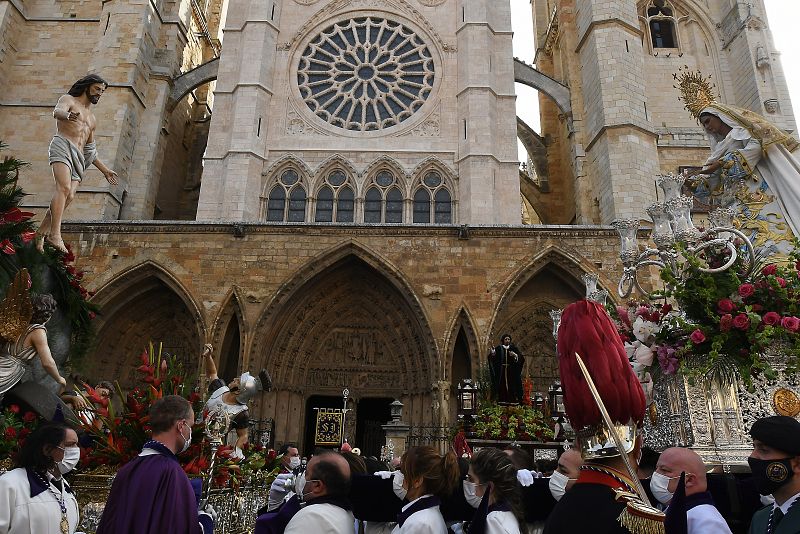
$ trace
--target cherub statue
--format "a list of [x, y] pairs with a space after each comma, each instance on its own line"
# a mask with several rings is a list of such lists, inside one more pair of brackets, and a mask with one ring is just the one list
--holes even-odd
[[0, 348], [0, 398], [25, 379], [26, 372], [30, 370], [30, 362], [38, 355], [44, 369], [60, 386], [61, 393], [66, 386], [66, 379], [61, 376], [48, 346], [46, 324], [52, 316], [56, 308], [56, 300], [50, 294], [29, 295], [30, 278], [26, 269], [21, 269], [15, 277], [4, 300], [0, 304], [0, 337], [2, 344]]

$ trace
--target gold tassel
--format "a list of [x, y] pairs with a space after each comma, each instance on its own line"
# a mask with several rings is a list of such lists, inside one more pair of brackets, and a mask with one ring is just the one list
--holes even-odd
[[620, 524], [633, 534], [665, 534], [664, 517], [663, 513], [642, 503], [634, 501], [629, 501], [617, 520]]

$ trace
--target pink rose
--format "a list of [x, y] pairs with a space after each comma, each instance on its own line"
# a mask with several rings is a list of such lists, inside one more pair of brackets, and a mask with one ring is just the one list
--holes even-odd
[[769, 264], [763, 268], [762, 272], [765, 276], [774, 275], [776, 274], [777, 270], [777, 265], [775, 264]]
[[800, 319], [793, 316], [783, 317], [781, 324], [783, 327], [791, 332], [797, 332], [800, 327]]
[[755, 291], [754, 285], [745, 283], [741, 285], [738, 289], [738, 293], [742, 298], [746, 298], [753, 295]]
[[787, 284], [787, 282], [784, 278], [778, 277], [776, 277], [776, 281], [777, 281], [780, 287], [785, 288]]
[[721, 299], [718, 303], [718, 308], [720, 312], [725, 314], [730, 313], [736, 309], [735, 303], [729, 299]]
[[767, 325], [775, 325], [781, 323], [781, 318], [779, 314], [773, 311], [765, 313], [762, 319], [762, 322]]
[[750, 325], [750, 321], [749, 317], [745, 314], [738, 314], [733, 320], [733, 327], [743, 330], [747, 330]]
[[720, 329], [722, 332], [726, 332], [730, 330], [733, 323], [733, 318], [731, 314], [724, 314], [720, 319]]
[[691, 333], [690, 337], [691, 341], [695, 344], [699, 344], [703, 343], [706, 339], [705, 335], [704, 334], [700, 329], [697, 329]]

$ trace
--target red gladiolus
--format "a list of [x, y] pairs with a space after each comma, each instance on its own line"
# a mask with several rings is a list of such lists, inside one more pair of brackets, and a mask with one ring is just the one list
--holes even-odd
[[762, 269], [762, 273], [766, 276], [773, 275], [775, 275], [777, 271], [777, 265], [775, 264], [769, 264]]
[[31, 423], [37, 419], [37, 415], [34, 412], [28, 411], [24, 414], [23, 419], [23, 421], [27, 423]]
[[733, 320], [733, 326], [738, 329], [743, 330], [747, 330], [750, 325], [750, 321], [749, 317], [745, 314], [738, 314]]
[[775, 325], [780, 323], [781, 319], [780, 315], [773, 311], [765, 313], [762, 319], [763, 323], [767, 325]]
[[17, 414], [20, 412], [20, 408], [19, 405], [13, 404], [12, 403], [9, 407], [9, 410], [13, 413]]
[[6, 439], [13, 439], [17, 438], [17, 433], [16, 429], [12, 427], [8, 427], [5, 431], [4, 435]]
[[800, 327], [800, 319], [793, 316], [783, 317], [781, 324], [783, 327], [791, 332], [797, 332]]
[[725, 314], [730, 313], [736, 309], [735, 303], [729, 299], [721, 299], [718, 303], [718, 308], [720, 312]]
[[162, 383], [162, 379], [160, 378], [154, 378], [152, 381], [152, 383], [155, 388], [159, 388]]
[[750, 297], [754, 294], [755, 290], [754, 285], [745, 283], [747, 284], [741, 284], [738, 290], [739, 295], [744, 298]]
[[16, 253], [16, 251], [13, 245], [9, 239], [4, 239], [0, 244], [0, 249], [4, 253], [10, 255], [12, 255]]
[[691, 333], [690, 337], [691, 341], [695, 344], [699, 344], [703, 343], [706, 339], [705, 335], [704, 334], [700, 329], [697, 329]]
[[35, 231], [30, 230], [20, 233], [23, 243], [28, 243], [34, 239], [36, 235]]

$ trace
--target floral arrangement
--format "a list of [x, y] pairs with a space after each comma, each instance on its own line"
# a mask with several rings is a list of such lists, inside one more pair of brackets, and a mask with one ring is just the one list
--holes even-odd
[[478, 439], [502, 439], [528, 441], [547, 441], [553, 438], [553, 431], [544, 415], [539, 411], [529, 406], [524, 405], [514, 406], [502, 406], [489, 402], [482, 402], [476, 415], [473, 430]]
[[690, 274], [680, 278], [669, 268], [662, 269], [661, 276], [666, 285], [666, 290], [654, 294], [655, 303], [630, 302], [627, 306], [608, 306], [608, 311], [615, 320], [633, 367], [642, 382], [645, 392], [652, 391], [652, 373], [676, 374], [679, 370], [693, 380], [713, 372], [729, 378], [731, 369], [735, 369], [747, 385], [751, 387], [753, 374], [762, 374], [770, 379], [777, 374], [763, 358], [766, 348], [780, 342], [788, 358], [786, 371], [795, 372], [800, 361], [800, 255], [795, 248], [787, 263], [779, 264], [758, 261], [751, 269], [740, 256], [729, 270], [713, 273], [702, 272], [699, 268], [720, 266], [727, 261], [728, 255], [700, 257], [685, 253], [679, 271]]
[[[41, 292], [43, 271], [48, 270], [54, 275], [57, 288], [53, 293], [60, 309], [64, 311], [72, 327], [70, 350], [70, 357], [73, 365], [88, 351], [93, 335], [91, 321], [99, 311], [98, 307], [87, 300], [93, 295], [80, 284], [84, 274], [74, 266], [75, 257], [70, 250], [65, 254], [52, 247], [46, 247], [44, 253], [40, 253], [34, 246], [35, 231], [32, 219], [34, 213], [20, 210], [20, 203], [26, 195], [18, 185], [19, 171], [28, 164], [12, 157], [5, 157], [0, 162], [0, 298], [4, 295], [7, 287], [20, 268], [26, 267], [32, 276], [32, 292]], [[0, 151], [7, 146], [0, 142]]]
[[35, 413], [31, 411], [22, 411], [19, 405], [15, 404], [11, 404], [0, 413], [0, 459], [12, 459], [17, 455], [24, 444], [27, 437], [39, 425], [39, 416]]
[[[152, 403], [166, 395], [181, 395], [192, 404], [195, 414], [201, 414], [203, 409], [202, 396], [186, 384], [192, 383], [178, 358], [163, 352], [161, 344], [156, 348], [152, 343], [140, 356], [140, 364], [137, 369], [141, 383], [125, 395], [117, 383], [117, 388], [120, 398], [125, 399], [122, 411], [118, 414], [111, 403], [99, 397], [90, 386], [84, 384], [84, 398], [95, 406], [92, 417], [82, 419], [82, 427], [92, 438], [93, 444], [81, 448], [81, 466], [88, 469], [104, 466], [120, 466], [138, 455], [150, 435], [148, 411]], [[236, 489], [245, 481], [255, 479], [269, 484], [280, 469], [280, 459], [272, 449], [265, 449], [259, 445], [248, 444], [243, 451], [244, 458], [235, 457], [231, 446], [222, 446], [218, 449], [212, 477], [214, 487], [230, 487]], [[186, 473], [191, 476], [205, 475], [212, 463], [210, 446], [204, 440], [204, 423], [195, 423], [192, 432], [192, 446], [177, 456]]]

